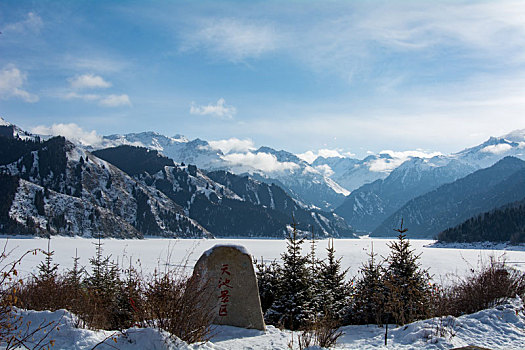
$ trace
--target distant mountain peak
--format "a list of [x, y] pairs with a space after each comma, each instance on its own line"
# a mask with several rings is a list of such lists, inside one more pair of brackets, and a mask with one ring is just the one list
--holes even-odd
[[1, 117], [0, 118], [0, 126], [10, 126], [13, 125]]
[[525, 142], [525, 129], [518, 129], [513, 131], [501, 137], [503, 138], [510, 141], [515, 142]]

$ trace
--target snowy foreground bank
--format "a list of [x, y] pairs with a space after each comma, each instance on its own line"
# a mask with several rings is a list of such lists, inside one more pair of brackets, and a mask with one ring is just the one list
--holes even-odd
[[[398, 349], [447, 349], [469, 345], [475, 345], [493, 349], [525, 349], [525, 312], [522, 299], [516, 298], [500, 306], [456, 318], [452, 317], [420, 321], [401, 327], [389, 329], [388, 346], [384, 348], [384, 329], [376, 326], [347, 326], [342, 328], [344, 335], [339, 339], [337, 349], [375, 349], [379, 348]], [[54, 349], [97, 349], [147, 350], [152, 349], [222, 349], [287, 349], [292, 336], [291, 331], [283, 331], [271, 326], [264, 332], [227, 326], [216, 326], [215, 336], [205, 344], [187, 344], [181, 341], [170, 340], [165, 333], [152, 329], [131, 328], [124, 332], [92, 331], [75, 327], [76, 317], [63, 309], [55, 312], [45, 312], [25, 311], [21, 312], [25, 322], [31, 321], [31, 327], [54, 322], [47, 330], [35, 333], [34, 338], [39, 339], [44, 336], [54, 341]]]

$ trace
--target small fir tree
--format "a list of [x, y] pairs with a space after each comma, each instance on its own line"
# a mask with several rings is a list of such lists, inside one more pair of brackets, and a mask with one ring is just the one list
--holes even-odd
[[79, 258], [76, 249], [75, 253], [75, 257], [73, 259], [73, 264], [72, 268], [66, 271], [64, 281], [65, 285], [67, 286], [71, 294], [70, 303], [68, 306], [72, 311], [78, 309], [77, 303], [82, 299], [83, 287], [82, 285], [85, 274], [85, 268], [80, 266], [79, 262]]
[[308, 258], [308, 265], [310, 280], [310, 289], [309, 294], [311, 295], [310, 306], [313, 313], [313, 318], [317, 319], [321, 317], [324, 313], [324, 296], [325, 290], [320, 276], [321, 260], [317, 258], [316, 251], [317, 242], [315, 236], [314, 230], [312, 226], [311, 230], [310, 251]]
[[92, 271], [91, 275], [86, 278], [84, 282], [92, 296], [93, 303], [93, 307], [99, 310], [93, 314], [99, 314], [101, 318], [106, 318], [103, 320], [96, 320], [106, 329], [119, 329], [124, 328], [120, 321], [123, 319], [120, 314], [120, 306], [119, 295], [121, 295], [122, 286], [122, 282], [120, 278], [120, 270], [117, 264], [111, 261], [111, 256], [103, 256], [102, 245], [99, 234], [98, 243], [95, 244], [96, 248], [96, 252], [95, 257], [90, 258], [90, 262]]
[[347, 322], [351, 323], [366, 324], [370, 324], [374, 323], [379, 325], [383, 324], [384, 314], [384, 308], [386, 296], [386, 288], [384, 284], [383, 277], [384, 271], [382, 265], [376, 261], [377, 254], [374, 253], [373, 242], [367, 263], [361, 266], [359, 271], [360, 277], [356, 280], [353, 296], [354, 301], [351, 313], [347, 315]]
[[261, 256], [261, 263], [257, 262], [255, 263], [257, 271], [256, 272], [258, 284], [259, 294], [261, 303], [261, 307], [264, 314], [271, 307], [275, 299], [276, 291], [281, 273], [280, 267], [275, 260], [269, 264], [265, 264], [263, 259]]
[[47, 251], [42, 251], [45, 257], [43, 261], [38, 265], [38, 269], [39, 273], [36, 279], [42, 282], [55, 281], [57, 277], [58, 265], [53, 263], [53, 259], [54, 251], [50, 251], [50, 243], [51, 239], [49, 235], [48, 238]]
[[322, 298], [321, 306], [323, 315], [337, 321], [342, 320], [348, 305], [350, 293], [349, 283], [346, 282], [346, 276], [348, 269], [342, 271], [341, 264], [341, 258], [337, 259], [335, 257], [334, 241], [332, 239], [328, 241], [327, 255], [327, 259], [321, 262], [320, 265], [318, 283], [318, 290]]
[[385, 275], [384, 279], [388, 292], [386, 303], [386, 308], [391, 320], [400, 325], [403, 325], [428, 316], [430, 312], [430, 299], [431, 295], [430, 278], [428, 271], [421, 269], [419, 261], [421, 255], [416, 255], [410, 247], [410, 243], [405, 234], [408, 229], [403, 229], [403, 221], [401, 221], [401, 227], [394, 230], [399, 233], [398, 240], [388, 244], [391, 251], [386, 261], [388, 265], [385, 271]]
[[308, 256], [301, 256], [301, 246], [304, 242], [304, 238], [298, 238], [296, 225], [294, 221], [292, 233], [287, 238], [287, 251], [281, 255], [283, 262], [281, 272], [274, 302], [271, 308], [266, 312], [266, 316], [269, 323], [280, 325], [288, 329], [295, 330], [306, 324], [312, 314], [310, 306], [310, 277], [308, 267]]

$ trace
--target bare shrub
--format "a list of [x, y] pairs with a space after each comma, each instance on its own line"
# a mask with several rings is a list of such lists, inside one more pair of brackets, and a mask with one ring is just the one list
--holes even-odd
[[[298, 335], [298, 345], [300, 350], [308, 348], [311, 346], [318, 346], [324, 348], [330, 348], [335, 346], [339, 337], [340, 337], [344, 334], [340, 329], [340, 322], [328, 315], [321, 318], [317, 319], [307, 326], [308, 327]], [[293, 337], [292, 342], [288, 344], [289, 348], [293, 348]]]
[[439, 316], [449, 315], [456, 316], [472, 313], [501, 304], [510, 298], [518, 296], [523, 296], [525, 292], [525, 273], [521, 272], [506, 265], [505, 261], [491, 257], [489, 263], [483, 266], [477, 271], [473, 270], [470, 275], [459, 280], [449, 287], [443, 287], [437, 290], [434, 305], [434, 315]]
[[19, 297], [20, 289], [23, 285], [23, 281], [18, 278], [18, 274], [17, 267], [26, 255], [31, 254], [36, 254], [39, 250], [34, 250], [28, 251], [18, 258], [10, 262], [9, 259], [12, 251], [7, 251], [7, 241], [0, 254], [0, 343], [6, 350], [22, 348], [29, 349], [43, 349], [53, 345], [54, 341], [48, 337], [51, 332], [58, 324], [58, 322], [43, 322], [35, 327], [31, 327], [31, 323], [27, 323], [15, 307], [19, 302]]
[[156, 272], [146, 286], [144, 299], [145, 317], [143, 321], [144, 326], [160, 328], [189, 343], [208, 341], [212, 335], [212, 311], [209, 293], [206, 292], [207, 283], [194, 277], [188, 277], [175, 271], [166, 271], [161, 273]]

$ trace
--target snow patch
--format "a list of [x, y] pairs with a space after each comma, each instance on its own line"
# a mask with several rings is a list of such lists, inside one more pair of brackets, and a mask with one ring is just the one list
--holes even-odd
[[207, 250], [203, 253], [203, 256], [210, 256], [213, 252], [215, 250], [222, 247], [228, 247], [236, 249], [240, 251], [242, 253], [251, 256], [251, 255], [245, 247], [241, 245], [231, 244], [218, 244], [216, 245], [215, 245], [211, 248]]
[[8, 122], [4, 119], [1, 116], [0, 118], [0, 126], [8, 126], [12, 125], [12, 124]]

